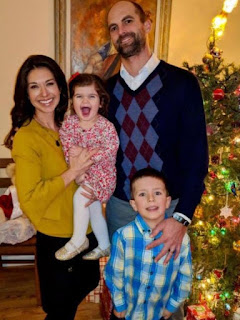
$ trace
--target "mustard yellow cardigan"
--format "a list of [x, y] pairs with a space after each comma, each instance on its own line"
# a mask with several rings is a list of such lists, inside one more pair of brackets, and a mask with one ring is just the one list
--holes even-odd
[[16, 164], [16, 186], [21, 208], [34, 225], [37, 230], [47, 235], [61, 237], [71, 237], [73, 230], [73, 195], [77, 188], [76, 182], [72, 182], [69, 186], [65, 187], [61, 174], [68, 169], [61, 146], [57, 146], [56, 141], [60, 141], [58, 133], [42, 126], [33, 119], [28, 125], [24, 125], [19, 129], [14, 137], [13, 143], [12, 156]]

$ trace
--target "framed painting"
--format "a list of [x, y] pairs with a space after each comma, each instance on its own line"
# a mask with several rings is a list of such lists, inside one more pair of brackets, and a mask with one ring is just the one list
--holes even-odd
[[[112, 45], [108, 34], [107, 21], [107, 13], [112, 5], [118, 0], [55, 0], [55, 57], [65, 73], [67, 78], [72, 74], [76, 72], [94, 72], [105, 78], [107, 78], [119, 70], [120, 60]], [[144, 10], [149, 12], [152, 20], [152, 29], [149, 35], [149, 41], [152, 51], [156, 53], [159, 58], [167, 60], [168, 52], [168, 45], [171, 14], [172, 0], [135, 0], [142, 6]]]

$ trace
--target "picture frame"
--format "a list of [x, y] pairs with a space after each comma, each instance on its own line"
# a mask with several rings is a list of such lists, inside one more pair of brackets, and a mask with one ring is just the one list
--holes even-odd
[[[107, 13], [109, 9], [117, 0], [55, 0], [54, 6], [55, 18], [55, 58], [68, 78], [75, 72], [90, 72], [88, 67], [91, 67], [90, 58], [95, 56], [100, 57], [98, 53], [100, 52], [102, 58], [102, 51], [106, 55], [106, 50], [111, 51], [110, 47], [112, 47], [109, 39], [106, 21], [107, 17]], [[168, 54], [168, 47], [172, 4], [172, 0], [135, 0], [142, 6], [144, 10], [149, 10], [152, 21], [152, 32], [149, 36], [150, 46], [159, 59], [167, 60]], [[96, 65], [97, 71], [91, 71], [100, 74], [104, 78], [108, 78], [114, 70], [113, 69], [117, 70], [117, 62], [113, 68], [112, 60], [116, 55], [113, 48], [113, 53], [110, 53], [112, 59], [108, 59], [111, 63], [112, 71], [103, 73], [103, 61]], [[109, 62], [107, 62], [105, 69], [108, 68]]]

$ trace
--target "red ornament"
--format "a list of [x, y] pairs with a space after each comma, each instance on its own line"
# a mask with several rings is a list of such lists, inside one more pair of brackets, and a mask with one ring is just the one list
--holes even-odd
[[213, 272], [215, 276], [219, 279], [223, 277], [223, 270], [215, 269], [214, 268]]
[[211, 126], [207, 125], [206, 128], [207, 136], [209, 136], [213, 135], [213, 130]]
[[234, 92], [234, 94], [238, 97], [240, 97], [240, 84]]
[[210, 178], [214, 179], [218, 177], [217, 176], [215, 172], [213, 171], [212, 170], [209, 174]]
[[213, 96], [214, 100], [221, 100], [223, 99], [225, 94], [223, 90], [224, 89], [218, 88], [213, 91]]
[[231, 153], [230, 155], [229, 153], [228, 159], [231, 160], [237, 160], [237, 156], [236, 155]]
[[225, 309], [224, 316], [228, 317], [230, 315], [230, 311], [226, 310]]
[[215, 299], [218, 300], [220, 299], [220, 293], [215, 293], [214, 296]]

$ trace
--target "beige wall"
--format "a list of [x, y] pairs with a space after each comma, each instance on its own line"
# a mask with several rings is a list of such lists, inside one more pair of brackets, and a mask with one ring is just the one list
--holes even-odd
[[[2, 144], [4, 137], [10, 128], [10, 119], [9, 112], [13, 105], [13, 91], [16, 74], [18, 69], [22, 63], [29, 55], [39, 53], [48, 55], [54, 58], [54, 0], [0, 0], [0, 37], [1, 41], [0, 60], [0, 144]], [[4, 147], [0, 145], [0, 157], [6, 157], [10, 156], [10, 152]]]
[[[190, 63], [202, 63], [202, 58], [207, 50], [206, 43], [211, 31], [211, 19], [222, 11], [223, 0], [172, 0], [173, 4], [172, 9], [172, 13], [169, 48], [169, 56], [168, 61], [181, 67], [183, 61], [187, 61]], [[223, 57], [226, 62], [234, 62], [238, 65], [240, 65], [240, 43], [239, 39], [240, 23], [240, 2], [237, 7], [228, 15], [228, 19], [224, 35], [221, 40], [217, 42], [218, 47], [223, 50]]]
[[[0, 60], [0, 110], [1, 114], [0, 119], [0, 144], [10, 127], [10, 118], [9, 113], [13, 104], [12, 97], [16, 73], [21, 64], [28, 55], [37, 53], [44, 54], [54, 57], [54, 0], [0, 0], [0, 37], [1, 41]], [[221, 11], [223, 1], [217, 0], [173, 0], [172, 17], [172, 22], [170, 35], [169, 54], [169, 62], [181, 66], [184, 59], [192, 63], [201, 63], [201, 60], [206, 50], [206, 42], [210, 32], [210, 23], [212, 18]], [[220, 48], [224, 50], [224, 59], [228, 62], [234, 62], [240, 65], [240, 43], [239, 39], [240, 21], [240, 4], [229, 16], [227, 26], [224, 37], [218, 44]], [[0, 157], [6, 157], [10, 156], [9, 151], [0, 145]]]

